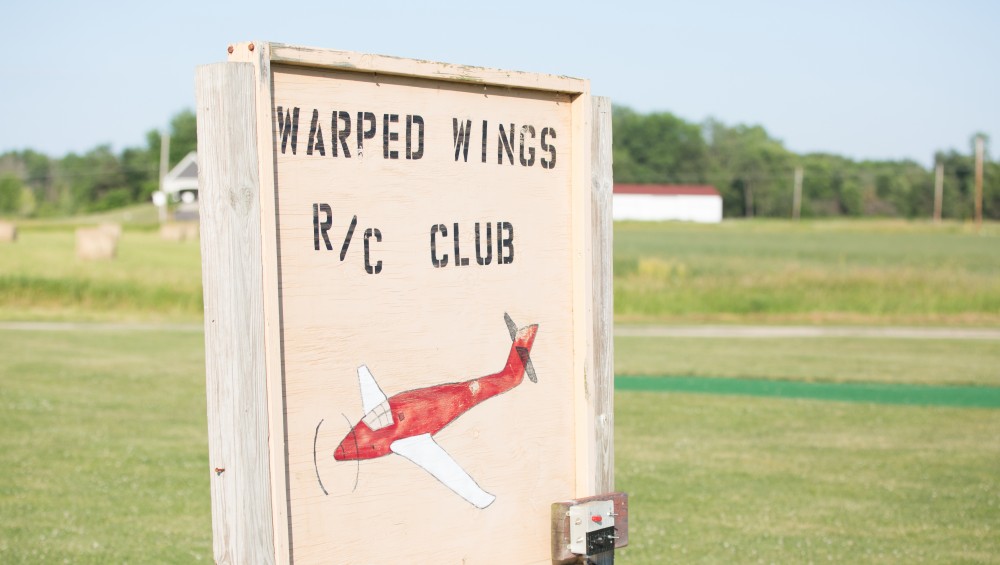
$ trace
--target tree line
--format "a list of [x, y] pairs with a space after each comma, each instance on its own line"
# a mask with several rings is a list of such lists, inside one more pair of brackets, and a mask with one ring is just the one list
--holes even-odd
[[[613, 135], [614, 181], [620, 183], [710, 184], [722, 193], [725, 217], [761, 216], [788, 217], [792, 215], [795, 168], [802, 168], [801, 217], [849, 216], [932, 217], [934, 207], [935, 172], [912, 160], [869, 160], [857, 161], [836, 155], [820, 153], [795, 154], [757, 125], [728, 125], [713, 119], [694, 124], [667, 112], [643, 114], [621, 106], [613, 109]], [[953, 150], [936, 152], [935, 161], [944, 166], [942, 217], [966, 221], [974, 216], [974, 157], [971, 148], [967, 154]], [[987, 161], [984, 166], [983, 214], [985, 218], [1000, 219], [1000, 164]]]
[[[710, 184], [722, 193], [725, 217], [759, 216], [788, 218], [792, 213], [792, 193], [796, 167], [802, 169], [801, 212], [802, 217], [854, 216], [931, 217], [934, 205], [934, 172], [911, 160], [856, 161], [837, 155], [817, 153], [795, 154], [757, 125], [728, 125], [713, 119], [695, 124], [667, 112], [641, 114], [621, 105], [613, 110], [613, 150], [615, 183]], [[0, 216], [43, 217], [62, 216], [113, 209], [138, 202], [148, 202], [159, 185], [160, 131], [148, 131], [145, 146], [127, 148], [116, 154], [105, 144], [83, 153], [54, 158], [29, 149], [0, 154]], [[942, 215], [946, 218], [964, 220], [973, 218], [975, 164], [971, 149], [967, 154], [953, 150], [937, 152], [935, 159], [944, 169]], [[185, 109], [170, 120], [170, 166], [175, 164], [197, 146], [195, 113]], [[987, 161], [984, 168], [983, 213], [985, 218], [1000, 219], [1000, 164]]]
[[[109, 145], [100, 145], [82, 154], [70, 153], [60, 158], [54, 158], [30, 149], [0, 154], [0, 216], [41, 217], [67, 216], [84, 213], [104, 211], [139, 202], [150, 202], [152, 193], [159, 189], [161, 133], [156, 129], [146, 133], [146, 146], [126, 148], [119, 153], [114, 153]], [[185, 110], [175, 115], [170, 122], [169, 165], [175, 165], [196, 146], [196, 120], [193, 111]]]

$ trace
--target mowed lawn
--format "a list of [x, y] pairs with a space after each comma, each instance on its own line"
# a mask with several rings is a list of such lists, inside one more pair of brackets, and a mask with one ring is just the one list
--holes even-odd
[[[28, 320], [166, 323], [159, 329], [79, 329], [63, 331], [0, 328], [0, 563], [191, 563], [212, 561], [203, 335], [171, 324], [201, 321], [200, 262], [197, 242], [165, 243], [152, 231], [127, 229], [114, 262], [84, 262], [74, 259], [72, 230], [35, 224], [23, 230], [17, 244], [0, 246], [0, 321]], [[616, 393], [616, 487], [631, 494], [631, 546], [618, 554], [619, 563], [1000, 563], [1000, 409], [621, 390]], [[618, 323], [718, 323], [1000, 326], [1000, 228], [988, 223], [979, 234], [960, 224], [937, 226], [892, 221], [754, 222], [706, 226], [628, 223], [615, 225], [616, 315]], [[831, 338], [753, 339], [621, 337], [616, 339], [616, 374], [647, 378], [663, 376], [792, 382], [1000, 388], [1000, 341]]]
[[1000, 563], [1000, 409], [922, 407], [732, 396], [623, 392], [616, 395], [616, 487], [630, 494], [630, 547], [621, 553], [621, 564], [695, 563]]
[[0, 486], [0, 563], [212, 563], [203, 336], [200, 331], [0, 331]]
[[641, 376], [684, 376], [789, 380], [811, 382], [989, 386], [1000, 387], [1000, 340], [865, 338], [720, 338], [615, 336], [615, 370], [618, 375]]
[[[616, 396], [616, 487], [631, 493], [633, 543], [622, 555], [621, 563], [817, 563], [1000, 563], [1000, 409], [952, 407], [666, 392], [618, 392]], [[616, 337], [616, 373], [654, 379], [660, 376], [694, 376], [709, 383], [723, 379], [767, 379], [784, 382], [894, 385], [905, 390], [906, 386], [982, 387], [995, 398], [1000, 382], [1000, 341], [830, 338], [771, 339]]]
[[[616, 485], [631, 495], [631, 546], [619, 554], [620, 563], [705, 562], [878, 562], [979, 563], [998, 560], [1000, 542], [1000, 410], [909, 406], [695, 394], [620, 392], [616, 395]], [[4, 354], [0, 358], [0, 466], [0, 563], [187, 563], [212, 561], [202, 333], [195, 331], [46, 331], [0, 330]], [[648, 375], [661, 364], [654, 358], [654, 365], [637, 368]], [[878, 340], [870, 340], [870, 352], [878, 350]]]

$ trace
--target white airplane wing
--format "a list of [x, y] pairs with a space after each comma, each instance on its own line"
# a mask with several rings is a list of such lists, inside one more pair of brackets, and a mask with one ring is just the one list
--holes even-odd
[[429, 434], [423, 434], [394, 441], [390, 446], [391, 451], [408, 459], [428, 472], [453, 491], [480, 509], [487, 507], [495, 500], [495, 496], [483, 490], [465, 470], [433, 440]]
[[367, 414], [387, 400], [387, 398], [376, 382], [372, 374], [366, 365], [362, 365], [357, 368], [364, 413]]

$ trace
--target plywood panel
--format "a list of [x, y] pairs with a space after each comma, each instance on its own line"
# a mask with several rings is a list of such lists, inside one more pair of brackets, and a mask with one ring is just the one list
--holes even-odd
[[[256, 143], [256, 160], [246, 161], [261, 184], [244, 211], [260, 220], [234, 219], [223, 201], [205, 229], [224, 234], [202, 245], [232, 245], [234, 234], [242, 235], [246, 254], [214, 257], [231, 265], [207, 270], [206, 292], [232, 303], [226, 285], [262, 289], [224, 316], [229, 333], [247, 325], [246, 336], [207, 339], [211, 378], [235, 349], [257, 348], [238, 362], [244, 374], [218, 393], [210, 425], [220, 444], [267, 446], [255, 461], [259, 470], [213, 489], [217, 558], [242, 552], [231, 499], [235, 492], [270, 492], [272, 538], [260, 537], [260, 545], [279, 563], [366, 563], [407, 559], [417, 562], [544, 563], [550, 559], [549, 503], [594, 493], [609, 480], [608, 389], [593, 346], [605, 343], [595, 332], [594, 276], [604, 255], [589, 245], [604, 198], [591, 202], [591, 106], [587, 83], [582, 80], [254, 42], [232, 45], [229, 60], [250, 63], [252, 77], [243, 76], [250, 99], [212, 101]], [[207, 152], [222, 180], [238, 146]], [[241, 438], [229, 423], [246, 420], [244, 400], [252, 400], [250, 436]], [[261, 504], [253, 504], [248, 528], [264, 525]], [[266, 412], [266, 434], [258, 427]]]
[[[483, 563], [545, 560], [549, 546], [548, 505], [538, 503], [570, 497], [575, 493], [574, 345], [571, 105], [568, 95], [511, 89], [500, 95], [483, 95], [479, 87], [275, 65], [273, 79], [275, 113], [277, 201], [292, 551], [296, 563], [328, 562], [331, 555], [350, 555], [349, 562], [364, 563], [408, 557], [419, 561]], [[528, 381], [467, 411], [433, 438], [496, 501], [481, 510], [410, 461], [394, 454], [365, 461], [335, 461], [333, 452], [363, 415], [357, 368], [366, 364], [386, 395], [478, 378], [502, 370], [512, 347], [505, 312], [520, 326], [539, 325], [530, 356], [539, 382]], [[456, 160], [456, 129], [471, 129], [467, 161], [463, 143]], [[376, 135], [357, 144], [358, 112], [366, 132], [374, 121]], [[333, 218], [326, 239], [315, 232], [328, 218], [327, 207]], [[294, 153], [286, 120], [294, 120], [298, 116]], [[406, 116], [410, 116], [410, 157], [406, 159]], [[500, 124], [511, 146], [512, 159], [500, 138]], [[483, 121], [488, 122], [483, 163]], [[477, 256], [475, 232], [477, 222], [481, 233]], [[368, 237], [368, 273], [365, 261], [365, 233]], [[525, 134], [524, 162], [521, 151], [521, 129]], [[349, 119], [352, 130], [340, 140]], [[550, 149], [543, 153], [542, 132]]]

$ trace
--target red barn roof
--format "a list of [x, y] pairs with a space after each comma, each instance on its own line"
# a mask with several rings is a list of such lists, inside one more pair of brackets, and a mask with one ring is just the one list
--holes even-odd
[[615, 183], [613, 189], [613, 194], [630, 194], [663, 195], [669, 196], [680, 195], [701, 195], [720, 196], [719, 192], [712, 186], [708, 185], [676, 185], [654, 184], [621, 184]]

